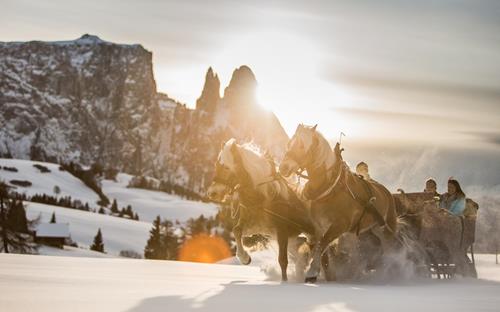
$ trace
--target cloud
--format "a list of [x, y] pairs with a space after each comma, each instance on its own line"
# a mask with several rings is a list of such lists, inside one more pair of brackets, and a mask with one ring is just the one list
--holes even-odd
[[492, 144], [498, 146], [496, 147], [500, 147], [500, 132], [472, 131], [466, 131], [461, 133], [472, 136], [477, 138], [484, 142]]
[[[340, 84], [345, 84], [362, 88], [383, 89], [395, 91], [411, 92], [432, 93], [451, 95], [458, 97], [470, 97], [479, 98], [487, 100], [500, 100], [500, 87], [495, 87], [482, 85], [462, 84], [458, 84], [450, 82], [412, 79], [394, 78], [386, 76], [365, 75], [359, 74], [358, 75], [345, 73], [329, 73], [326, 78]], [[495, 103], [495, 107], [499, 106]]]
[[409, 112], [395, 111], [380, 110], [349, 107], [335, 107], [331, 109], [339, 113], [351, 115], [356, 118], [360, 118], [379, 121], [377, 122], [393, 122], [398, 121], [399, 123], [408, 124], [408, 123], [420, 125], [430, 126], [431, 124], [450, 125], [466, 123], [470, 126], [477, 125], [481, 125], [481, 123], [472, 121], [466, 118], [434, 114]]

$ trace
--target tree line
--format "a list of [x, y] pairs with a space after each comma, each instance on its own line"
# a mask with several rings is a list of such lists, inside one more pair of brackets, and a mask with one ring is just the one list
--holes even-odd
[[235, 247], [234, 240], [231, 235], [232, 223], [230, 219], [230, 214], [223, 209], [215, 216], [206, 217], [202, 214], [197, 218], [190, 218], [183, 225], [178, 221], [173, 222], [167, 219], [162, 220], [159, 215], [154, 221], [150, 232], [150, 236], [144, 250], [144, 258], [148, 259], [167, 260], [177, 260], [180, 249], [186, 241], [198, 235], [203, 234], [210, 236], [217, 236], [222, 238], [230, 248], [233, 255], [235, 254]]

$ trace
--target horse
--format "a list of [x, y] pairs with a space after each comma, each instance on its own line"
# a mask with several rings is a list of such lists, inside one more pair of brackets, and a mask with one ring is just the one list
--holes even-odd
[[[212, 200], [220, 202], [225, 197], [230, 196], [232, 205], [234, 218], [237, 220], [233, 230], [237, 246], [237, 256], [242, 264], [249, 264], [252, 260], [243, 247], [242, 237], [257, 234], [264, 234], [276, 239], [278, 243], [279, 251], [278, 260], [281, 270], [282, 281], [287, 281], [288, 251], [289, 238], [296, 239], [295, 248], [291, 249], [298, 260], [302, 256], [298, 254], [299, 244], [299, 235], [303, 233], [314, 233], [314, 228], [309, 219], [304, 202], [300, 201], [286, 180], [278, 174], [273, 160], [249, 144], [238, 145], [234, 139], [230, 139], [223, 145], [215, 165], [214, 179], [207, 191], [208, 197]], [[300, 274], [300, 267], [296, 270]]]
[[306, 282], [315, 282], [319, 274], [322, 255], [330, 243], [346, 233], [354, 233], [358, 236], [364, 233], [368, 233], [376, 238], [383, 250], [387, 250], [394, 244], [397, 228], [397, 217], [394, 199], [389, 191], [382, 185], [374, 181], [366, 181], [361, 177], [351, 172], [342, 158], [340, 146], [338, 142], [334, 151], [322, 134], [316, 130], [316, 126], [311, 127], [300, 124], [287, 145], [285, 156], [279, 167], [279, 171], [283, 176], [287, 177], [294, 173], [301, 175], [303, 171], [307, 171], [307, 182], [301, 194], [304, 198], [312, 201], [309, 213], [316, 230], [316, 237], [321, 238], [318, 244], [315, 244], [312, 254], [312, 261], [306, 275]]

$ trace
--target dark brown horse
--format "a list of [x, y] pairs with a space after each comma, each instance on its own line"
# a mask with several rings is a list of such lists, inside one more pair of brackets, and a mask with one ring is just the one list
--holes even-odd
[[[267, 235], [277, 239], [279, 250], [278, 258], [281, 269], [283, 282], [287, 280], [288, 253], [288, 246], [289, 238], [297, 239], [300, 233], [314, 233], [314, 228], [309, 220], [306, 208], [283, 178], [276, 173], [274, 162], [249, 145], [238, 145], [232, 138], [223, 146], [215, 166], [215, 177], [207, 192], [210, 199], [220, 202], [225, 196], [230, 196], [236, 223], [233, 230], [237, 245], [237, 258], [244, 264], [249, 264], [251, 260], [242, 243], [242, 237], [257, 234]], [[291, 251], [295, 255], [297, 272], [304, 271], [305, 261], [301, 261], [301, 256], [297, 250], [298, 246], [297, 241]]]
[[306, 276], [306, 281], [314, 282], [319, 274], [321, 257], [329, 243], [348, 232], [358, 234], [370, 231], [377, 237], [383, 251], [393, 244], [397, 226], [397, 218], [394, 200], [390, 192], [382, 185], [376, 182], [367, 181], [351, 172], [343, 160], [339, 144], [333, 151], [325, 138], [313, 127], [299, 125], [294, 135], [288, 143], [287, 150], [279, 169], [281, 174], [288, 176], [295, 172], [307, 171], [308, 180], [302, 193], [303, 197], [312, 201], [310, 212], [310, 216], [316, 231], [316, 237], [321, 238], [319, 244], [315, 244], [312, 262]]

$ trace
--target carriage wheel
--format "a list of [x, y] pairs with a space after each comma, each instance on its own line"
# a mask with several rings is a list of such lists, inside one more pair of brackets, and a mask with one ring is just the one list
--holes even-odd
[[427, 247], [427, 253], [430, 260], [430, 267], [433, 274], [437, 274], [436, 275], [439, 280], [441, 277], [446, 278], [451, 278], [455, 275], [456, 267], [455, 265], [451, 265], [452, 261], [451, 253], [448, 248], [443, 242], [438, 241], [434, 241]]

